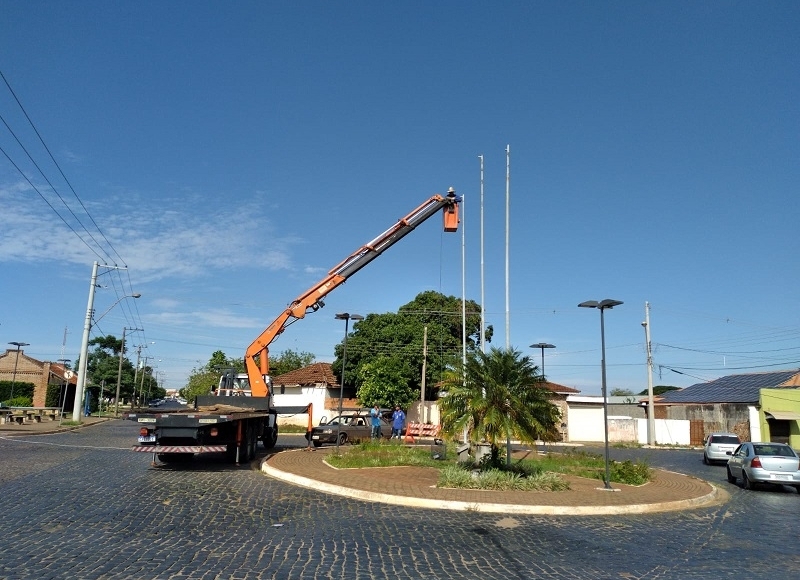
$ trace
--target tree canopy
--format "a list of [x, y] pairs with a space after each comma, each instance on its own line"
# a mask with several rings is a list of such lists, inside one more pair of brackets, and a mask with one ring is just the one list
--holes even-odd
[[[444, 373], [462, 358], [462, 299], [432, 291], [426, 291], [419, 294], [410, 302], [400, 307], [397, 313], [370, 314], [363, 320], [355, 322], [347, 339], [347, 357], [345, 373], [345, 386], [360, 385], [362, 379], [382, 368], [391, 367], [393, 376], [404, 378], [407, 391], [419, 393], [422, 382], [423, 359], [426, 360], [426, 400], [433, 399]], [[468, 353], [480, 347], [480, 306], [471, 300], [466, 302], [466, 345]], [[344, 339], [335, 348], [336, 359], [332, 364], [334, 374], [341, 376]], [[427, 357], [423, 354], [427, 326]], [[366, 374], [361, 370], [368, 365], [371, 370]], [[403, 398], [400, 391], [395, 391], [396, 396]], [[371, 391], [370, 397], [380, 397]], [[412, 400], [420, 399], [418, 395]]]
[[[229, 358], [222, 350], [214, 351], [206, 363], [192, 369], [186, 385], [180, 392], [187, 401], [192, 402], [196, 396], [210, 394], [214, 388], [218, 385], [220, 377], [225, 370], [232, 370], [236, 373], [245, 373], [245, 366], [242, 358]], [[314, 362], [315, 358], [313, 354], [305, 352], [298, 352], [288, 349], [270, 359], [270, 374], [275, 376], [310, 365]]]

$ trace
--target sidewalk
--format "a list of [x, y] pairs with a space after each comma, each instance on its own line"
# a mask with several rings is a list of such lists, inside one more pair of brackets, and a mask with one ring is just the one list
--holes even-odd
[[105, 417], [90, 416], [82, 418], [80, 425], [69, 425], [70, 418], [64, 419], [60, 425], [58, 421], [43, 420], [40, 422], [26, 422], [22, 424], [10, 423], [0, 424], [0, 435], [5, 436], [12, 435], [17, 433], [26, 435], [37, 434], [46, 434], [67, 431], [115, 419], [112, 417]]
[[424, 508], [516, 514], [585, 515], [636, 514], [681, 510], [724, 503], [729, 497], [727, 492], [705, 481], [678, 473], [656, 469], [654, 479], [641, 487], [612, 483], [613, 491], [604, 490], [602, 481], [567, 476], [571, 489], [563, 492], [499, 491], [436, 488], [438, 469], [422, 467], [402, 467], [347, 469], [335, 469], [324, 462], [327, 455], [335, 452], [335, 448], [321, 448], [314, 450], [295, 450], [276, 453], [262, 461], [261, 472], [286, 482], [331, 494], [369, 501]]

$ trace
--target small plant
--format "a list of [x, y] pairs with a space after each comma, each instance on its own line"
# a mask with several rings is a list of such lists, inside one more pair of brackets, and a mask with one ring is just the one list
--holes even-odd
[[441, 469], [437, 487], [443, 487], [467, 489], [508, 490], [535, 491], [559, 491], [569, 489], [569, 484], [553, 472], [544, 472], [527, 475], [498, 469], [478, 470], [469, 470], [457, 465], [451, 465]]
[[609, 465], [609, 472], [611, 481], [632, 485], [641, 485], [647, 482], [651, 479], [651, 471], [648, 464], [644, 461], [640, 460], [634, 463], [629, 460], [622, 461], [624, 462], [612, 461]]

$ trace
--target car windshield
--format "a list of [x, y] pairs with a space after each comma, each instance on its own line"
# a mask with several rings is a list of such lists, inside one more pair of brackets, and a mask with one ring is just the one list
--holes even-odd
[[716, 435], [712, 437], [710, 443], [719, 444], [739, 444], [739, 439], [737, 436], [723, 435]]
[[757, 455], [791, 457], [796, 457], [796, 455], [790, 447], [782, 445], [754, 445], [754, 450]]
[[334, 417], [329, 423], [328, 421], [328, 425], [337, 425], [340, 423], [340, 419], [342, 425], [348, 425], [350, 422], [352, 418], [350, 417]]

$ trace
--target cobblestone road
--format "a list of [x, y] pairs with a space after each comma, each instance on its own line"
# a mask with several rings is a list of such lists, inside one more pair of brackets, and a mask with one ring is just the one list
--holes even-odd
[[507, 516], [469, 512], [440, 512], [359, 502], [325, 495], [269, 479], [252, 466], [235, 467], [219, 462], [198, 462], [180, 469], [150, 467], [150, 456], [128, 451], [137, 432], [136, 424], [116, 421], [69, 433], [18, 438], [0, 437], [0, 578], [7, 579], [315, 579], [395, 579], [399, 580], [490, 579], [602, 579], [787, 578], [800, 576], [800, 496], [792, 489], [747, 492], [725, 482], [725, 468], [704, 466], [697, 451], [611, 450], [612, 459], [647, 454], [652, 464], [707, 478], [731, 492], [731, 501], [715, 508], [636, 516], [571, 517]]

